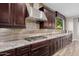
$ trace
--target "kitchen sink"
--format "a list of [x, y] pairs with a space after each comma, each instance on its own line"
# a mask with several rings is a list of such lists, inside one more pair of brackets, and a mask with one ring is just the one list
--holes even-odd
[[48, 37], [42, 36], [33, 36], [35, 37], [30, 37], [24, 38], [25, 40], [30, 41], [34, 41], [47, 38]]

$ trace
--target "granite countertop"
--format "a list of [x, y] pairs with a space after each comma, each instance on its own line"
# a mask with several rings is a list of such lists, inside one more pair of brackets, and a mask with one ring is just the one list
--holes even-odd
[[[17, 48], [23, 46], [28, 45], [39, 42], [46, 40], [48, 40], [52, 38], [52, 39], [55, 38], [63, 36], [70, 34], [71, 33], [63, 33], [59, 34], [47, 34], [45, 35], [47, 38], [34, 41], [30, 42], [23, 39], [17, 40], [12, 41], [0, 42], [0, 52], [12, 49]], [[40, 35], [39, 33], [38, 35]], [[32, 33], [32, 35], [33, 35], [33, 34]]]

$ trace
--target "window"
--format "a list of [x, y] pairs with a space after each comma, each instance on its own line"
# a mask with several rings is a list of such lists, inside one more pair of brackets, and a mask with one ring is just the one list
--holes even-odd
[[61, 17], [56, 17], [55, 22], [55, 29], [58, 30], [63, 30], [64, 26], [63, 28], [64, 25], [63, 23], [64, 23], [63, 19], [59, 18]]

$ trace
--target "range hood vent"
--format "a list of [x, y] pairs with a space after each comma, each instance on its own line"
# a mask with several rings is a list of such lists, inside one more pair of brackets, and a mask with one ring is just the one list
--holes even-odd
[[26, 6], [27, 6], [27, 10], [29, 15], [26, 19], [28, 19], [34, 21], [47, 21], [47, 19], [44, 13], [41, 11], [32, 7], [31, 7], [29, 3], [27, 3]]

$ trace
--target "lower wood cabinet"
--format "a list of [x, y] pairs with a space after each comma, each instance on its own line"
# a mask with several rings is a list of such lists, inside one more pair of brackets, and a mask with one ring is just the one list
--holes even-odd
[[50, 45], [49, 50], [49, 54], [52, 55], [61, 49], [64, 48], [64, 47], [72, 42], [72, 34], [68, 35], [67, 35], [60, 37], [52, 39], [50, 39], [50, 42], [49, 47]]
[[62, 47], [62, 37], [59, 37], [58, 40], [58, 49], [59, 51]]
[[8, 50], [9, 51], [0, 52], [0, 56], [29, 56], [30, 49], [30, 45], [26, 45], [26, 46], [19, 47], [14, 49]]
[[58, 38], [55, 38], [54, 41], [54, 48], [53, 46], [54, 52], [58, 51]]
[[29, 56], [30, 49], [30, 45], [26, 45], [28, 46], [24, 46], [22, 47], [16, 48], [16, 55], [19, 56]]
[[60, 36], [59, 38], [55, 38], [50, 40], [50, 55], [52, 55], [60, 49], [62, 48], [62, 41]]
[[54, 46], [55, 48], [54, 43], [55, 39], [50, 39], [49, 51], [49, 54], [52, 55], [56, 52], [55, 51]]
[[31, 51], [31, 56], [48, 56], [49, 54], [49, 47], [47, 46], [43, 46], [41, 47], [40, 47], [37, 49]]
[[3, 51], [5, 52], [0, 52], [0, 56], [15, 56], [16, 55], [15, 50], [16, 49], [11, 49], [13, 50]]
[[30, 55], [33, 56], [48, 56], [49, 54], [49, 41], [47, 39], [46, 41], [38, 42], [40, 43], [35, 43], [31, 45], [31, 51]]
[[62, 48], [65, 47], [66, 43], [67, 40], [65, 36], [63, 36], [62, 39]]

